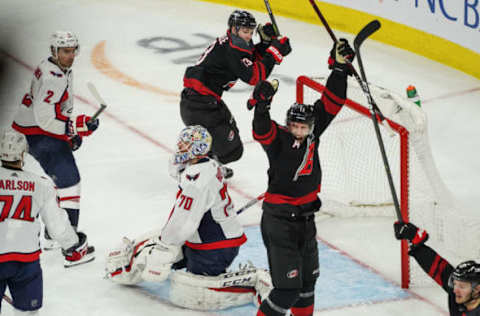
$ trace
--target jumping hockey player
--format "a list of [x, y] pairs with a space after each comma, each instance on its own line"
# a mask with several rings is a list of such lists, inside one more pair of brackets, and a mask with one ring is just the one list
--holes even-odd
[[[226, 35], [220, 37], [206, 49], [195, 65], [187, 68], [184, 77], [184, 88], [181, 94], [180, 109], [181, 117], [185, 125], [201, 125], [208, 129], [213, 138], [212, 153], [220, 163], [225, 164], [238, 160], [243, 155], [243, 146], [235, 120], [227, 106], [222, 99], [223, 92], [229, 90], [239, 79], [250, 85], [255, 85], [269, 76], [275, 64], [280, 64], [285, 56], [292, 51], [287, 37], [275, 38], [272, 24], [259, 25], [258, 30], [261, 40], [259, 44], [253, 45], [252, 37], [257, 24], [252, 14], [246, 11], [236, 10], [228, 18], [228, 29]], [[224, 167], [223, 169], [227, 178], [232, 176], [233, 172], [230, 168]]]
[[268, 297], [262, 301], [257, 316], [278, 316], [287, 314], [289, 310], [295, 316], [304, 316], [313, 315], [315, 283], [319, 275], [319, 264], [314, 213], [319, 210], [321, 203], [317, 195], [320, 191], [321, 171], [318, 150], [320, 137], [341, 109], [346, 99], [347, 77], [350, 71], [346, 64], [347, 60], [351, 62], [354, 57], [354, 52], [346, 40], [342, 39], [333, 47], [329, 61], [332, 70], [321, 98], [312, 105], [294, 103], [287, 111], [286, 126], [281, 126], [270, 118], [270, 104], [278, 86], [267, 81], [261, 81], [255, 88], [252, 96], [247, 105], [255, 108], [253, 123], [253, 136], [262, 146], [267, 155], [269, 161], [268, 178], [268, 187], [262, 207], [263, 211], [261, 222], [262, 237], [267, 250], [269, 264], [273, 285], [273, 289]]
[[[87, 237], [82, 233], [75, 233], [70, 224], [65, 210], [58, 208], [56, 191], [52, 184], [45, 178], [36, 175], [30, 172], [22, 170], [24, 157], [27, 147], [25, 136], [14, 131], [6, 131], [0, 138], [0, 157], [2, 166], [0, 168], [0, 297], [4, 295], [7, 285], [12, 296], [16, 315], [38, 315], [38, 310], [42, 307], [43, 291], [42, 271], [39, 258], [41, 251], [39, 247], [39, 237], [41, 228], [40, 217], [48, 229], [52, 237], [59, 242], [64, 251], [66, 266], [73, 266], [93, 260], [92, 256], [87, 253]], [[0, 313], [2, 300], [0, 299]]]
[[438, 255], [434, 250], [425, 244], [429, 237], [428, 233], [411, 223], [405, 223], [395, 222], [394, 227], [395, 237], [400, 240], [405, 239], [409, 241], [409, 250], [408, 254], [413, 257], [424, 271], [438, 284], [447, 292], [449, 309], [451, 316], [480, 316], [480, 264], [470, 260], [461, 263], [455, 268], [443, 258]]
[[109, 252], [106, 263], [107, 277], [115, 282], [123, 284], [135, 284], [143, 280], [157, 282], [162, 282], [170, 276], [171, 283], [170, 298], [174, 304], [191, 309], [204, 310], [222, 309], [251, 302], [256, 292], [262, 295], [269, 290], [269, 276], [267, 272], [248, 265], [236, 272], [225, 272], [239, 252], [239, 247], [246, 241], [246, 237], [238, 220], [219, 163], [208, 156], [212, 141], [211, 135], [204, 127], [197, 125], [184, 127], [179, 136], [176, 151], [172, 160], [170, 169], [179, 186], [174, 207], [167, 222], [161, 231], [153, 232], [133, 241], [123, 238], [123, 244]]
[[[73, 75], [71, 67], [80, 48], [77, 38], [72, 32], [58, 31], [52, 34], [50, 45], [51, 56], [41, 62], [34, 72], [29, 92], [25, 94], [12, 125], [14, 129], [26, 135], [31, 155], [39, 162], [46, 174], [50, 176], [57, 187], [61, 207], [65, 209], [71, 224], [76, 230], [79, 220], [81, 188], [79, 171], [72, 152], [78, 149], [82, 143], [82, 138], [91, 135], [97, 128], [99, 124], [99, 119], [91, 121], [89, 116], [83, 114], [72, 118], [73, 108]], [[46, 242], [45, 249], [54, 247], [47, 230], [45, 232]], [[94, 248], [90, 246], [90, 251], [93, 252]]]

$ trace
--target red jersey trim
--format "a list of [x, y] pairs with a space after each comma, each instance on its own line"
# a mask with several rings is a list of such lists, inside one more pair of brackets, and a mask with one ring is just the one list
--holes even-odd
[[333, 115], [335, 115], [341, 110], [341, 106], [335, 103], [328, 97], [324, 95], [321, 100], [324, 105], [325, 111]]
[[202, 82], [197, 79], [187, 78], [184, 77], [184, 87], [193, 89], [199, 93], [203, 95], [209, 95], [214, 96], [217, 100], [221, 100], [221, 97], [217, 94], [204, 85]]
[[255, 289], [254, 288], [242, 287], [226, 287], [224, 288], [209, 288], [207, 289], [220, 292], [239, 293], [256, 293]]
[[0, 262], [18, 261], [19, 262], [32, 262], [38, 260], [42, 250], [38, 250], [32, 253], [10, 253], [0, 254]]
[[256, 85], [260, 80], [260, 76], [259, 63], [255, 62], [253, 65], [252, 75], [250, 80], [249, 83], [251, 85]]
[[310, 305], [306, 307], [292, 307], [291, 310], [293, 316], [312, 316], [313, 314], [313, 305]]
[[266, 192], [264, 201], [273, 204], [280, 204], [301, 205], [306, 204], [314, 201], [318, 199], [317, 195], [320, 191], [320, 184], [317, 189], [314, 191], [303, 196], [299, 197], [292, 197], [284, 195]]
[[60, 135], [51, 133], [44, 130], [37, 126], [29, 127], [24, 127], [19, 125], [14, 122], [12, 124], [12, 128], [25, 135], [44, 135], [58, 139], [63, 140], [68, 142], [68, 137], [64, 134]]
[[276, 137], [277, 133], [277, 130], [276, 125], [272, 120], [271, 123], [271, 127], [269, 131], [265, 134], [263, 135], [259, 135], [254, 132], [256, 131], [252, 131], [254, 139], [264, 145], [270, 145]]
[[325, 94], [331, 99], [339, 105], [343, 105], [345, 103], [345, 99], [343, 99], [339, 97], [333, 93], [328, 89], [325, 89], [323, 93], [324, 96]]
[[228, 239], [215, 242], [198, 244], [200, 243], [193, 243], [186, 241], [185, 244], [188, 247], [192, 249], [203, 250], [207, 250], [220, 249], [238, 247], [240, 246], [247, 241], [247, 238], [245, 234], [242, 234], [242, 236], [237, 238], [232, 239]]
[[59, 201], [76, 200], [78, 201], [80, 200], [80, 196], [70, 196], [66, 197], [63, 197], [59, 198]]

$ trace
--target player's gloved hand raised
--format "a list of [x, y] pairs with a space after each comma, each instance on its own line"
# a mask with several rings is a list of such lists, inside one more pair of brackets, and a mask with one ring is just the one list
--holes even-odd
[[257, 28], [257, 32], [259, 35], [262, 43], [269, 44], [270, 44], [273, 39], [276, 39], [276, 36], [274, 28], [272, 24], [270, 23], [266, 23], [265, 25], [259, 24]]
[[265, 112], [269, 111], [270, 107], [273, 97], [278, 89], [279, 81], [275, 79], [270, 82], [265, 80], [258, 82], [254, 89], [251, 97], [247, 103], [247, 107], [250, 111], [254, 107], [256, 107], [257, 111]]
[[99, 126], [99, 119], [91, 120], [91, 117], [83, 114], [76, 117], [75, 121], [69, 120], [67, 123], [67, 132], [66, 132], [68, 136], [78, 135], [82, 137], [91, 135]]
[[348, 60], [348, 63], [352, 63], [355, 57], [355, 53], [354, 51], [345, 38], [340, 38], [338, 42], [333, 44], [334, 45], [330, 52], [330, 56], [328, 62], [330, 69], [337, 68], [347, 71], [347, 74], [352, 75], [352, 72], [349, 66], [346, 65]]
[[289, 42], [289, 38], [287, 37], [282, 37], [277, 39], [273, 39], [270, 46], [266, 49], [266, 52], [270, 53], [273, 57], [276, 63], [279, 64], [282, 62], [283, 58], [284, 57], [288, 55], [292, 50], [292, 49]]
[[427, 232], [423, 229], [419, 229], [418, 227], [411, 223], [399, 222], [398, 221], [394, 223], [394, 227], [395, 237], [400, 240], [405, 239], [411, 242], [411, 247], [417, 247], [424, 244], [428, 240], [429, 236]]

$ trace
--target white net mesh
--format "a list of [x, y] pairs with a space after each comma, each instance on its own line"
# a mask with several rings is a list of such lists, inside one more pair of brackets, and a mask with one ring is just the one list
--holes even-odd
[[[460, 209], [442, 180], [435, 166], [428, 139], [426, 114], [417, 105], [394, 93], [370, 84], [372, 95], [384, 115], [408, 131], [403, 138], [392, 128], [381, 125], [380, 128], [396, 191], [403, 213], [408, 215], [410, 222], [427, 230], [431, 236], [428, 244], [454, 265], [463, 260], [480, 258], [480, 248], [477, 244], [480, 239], [480, 218], [470, 215]], [[321, 137], [320, 146], [320, 154], [323, 175], [321, 196], [323, 204], [321, 214], [340, 217], [367, 216], [391, 216], [393, 224], [395, 213], [392, 198], [373, 124], [368, 112], [361, 114], [353, 109], [356, 105], [346, 105]], [[415, 262], [408, 263], [408, 256], [403, 256], [402, 263], [404, 269], [410, 269], [411, 286], [430, 284], [430, 280]], [[364, 111], [369, 107], [364, 95], [357, 83], [353, 80], [349, 80], [348, 97], [362, 107]], [[319, 89], [310, 85], [303, 87], [304, 103], [312, 103], [322, 95]], [[325, 85], [325, 78], [310, 78], [319, 83]]]

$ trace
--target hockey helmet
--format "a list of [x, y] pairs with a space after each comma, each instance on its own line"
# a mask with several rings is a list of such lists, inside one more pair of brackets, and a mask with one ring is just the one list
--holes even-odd
[[[212, 142], [212, 138], [210, 134], [207, 129], [199, 125], [194, 125], [185, 127], [180, 133], [178, 139], [177, 145], [177, 150], [174, 155], [174, 163], [179, 164], [184, 163], [190, 160], [197, 158], [205, 157], [209, 152], [211, 148]], [[180, 148], [180, 144], [184, 144], [183, 148]]]
[[58, 53], [58, 49], [60, 48], [67, 47], [71, 47], [75, 48], [76, 56], [79, 52], [80, 48], [79, 44], [78, 39], [74, 33], [69, 31], [56, 31], [51, 35], [50, 40], [50, 46], [52, 51], [53, 57], [57, 58], [56, 54]]
[[234, 10], [229, 17], [228, 22], [228, 26], [230, 30], [233, 26], [237, 28], [243, 27], [252, 28], [252, 29], [256, 27], [257, 25], [256, 21], [253, 15], [247, 11], [241, 10]]
[[308, 124], [312, 130], [313, 128], [315, 118], [314, 113], [314, 106], [306, 104], [295, 103], [288, 109], [287, 114], [286, 121], [287, 127], [290, 122], [296, 122]]
[[13, 162], [18, 161], [23, 161], [23, 153], [28, 151], [28, 146], [25, 135], [24, 135], [13, 130], [6, 130], [2, 135], [0, 141], [0, 159], [3, 161]]
[[466, 261], [459, 264], [450, 275], [448, 283], [449, 287], [453, 288], [453, 281], [456, 280], [460, 281], [469, 282], [472, 284], [472, 288], [480, 284], [480, 264], [474, 261], [470, 260], [471, 261]]

